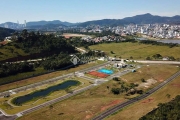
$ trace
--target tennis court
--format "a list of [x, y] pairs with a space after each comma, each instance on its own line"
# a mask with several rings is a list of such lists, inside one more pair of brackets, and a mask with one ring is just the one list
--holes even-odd
[[98, 77], [105, 78], [110, 75], [99, 72], [95, 71], [92, 71], [88, 73], [88, 74]]

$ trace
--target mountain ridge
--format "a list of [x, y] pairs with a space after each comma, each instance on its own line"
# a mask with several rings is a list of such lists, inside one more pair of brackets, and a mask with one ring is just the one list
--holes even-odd
[[[42, 27], [44, 26], [48, 26], [49, 23], [49, 25], [56, 24], [53, 26], [70, 26], [74, 26], [85, 27], [91, 25], [111, 26], [115, 26], [129, 24], [133, 23], [134, 24], [146, 24], [163, 23], [179, 23], [180, 25], [180, 15], [176, 15], [171, 17], [163, 16], [153, 15], [149, 13], [145, 13], [147, 14], [136, 15], [131, 17], [126, 17], [122, 19], [107, 19], [95, 20], [87, 21], [80, 23], [75, 23], [67, 22], [63, 22], [59, 20], [45, 21], [46, 20], [36, 21], [27, 22], [27, 27], [38, 26]], [[17, 25], [17, 23], [9, 22], [4, 23], [0, 24], [0, 27], [4, 27], [7, 23], [9, 26], [16, 25]]]

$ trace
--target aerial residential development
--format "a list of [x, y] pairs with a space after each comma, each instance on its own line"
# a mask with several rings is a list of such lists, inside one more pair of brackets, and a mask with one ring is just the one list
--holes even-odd
[[180, 21], [179, 0], [172, 1], [164, 0], [163, 2], [154, 0], [148, 1], [141, 0], [137, 1], [131, 1], [99, 0], [85, 1], [81, 0], [69, 1], [60, 1], [56, 0], [52, 1], [47, 0], [42, 2], [33, 0], [27, 1], [1, 0], [0, 14], [3, 16], [0, 20], [0, 120], [179, 120], [180, 118]]

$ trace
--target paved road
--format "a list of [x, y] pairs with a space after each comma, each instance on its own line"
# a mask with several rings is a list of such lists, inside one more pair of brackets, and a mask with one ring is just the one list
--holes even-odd
[[3, 113], [5, 112], [0, 109], [0, 120], [14, 120], [19, 116], [13, 115], [14, 116], [8, 115], [5, 113]]
[[151, 61], [145, 60], [147, 61], [143, 60], [138, 60], [135, 62], [143, 63], [156, 64], [180, 64], [180, 62], [174, 61]]
[[157, 86], [150, 90], [144, 94], [135, 98], [132, 99], [126, 102], [119, 104], [116, 106], [108, 110], [93, 118], [93, 120], [102, 120], [102, 119], [107, 117], [108, 116], [121, 109], [129, 105], [145, 98], [152, 94], [167, 84], [171, 81], [175, 79], [176, 77], [180, 76], [180, 71], [178, 72], [173, 75]]

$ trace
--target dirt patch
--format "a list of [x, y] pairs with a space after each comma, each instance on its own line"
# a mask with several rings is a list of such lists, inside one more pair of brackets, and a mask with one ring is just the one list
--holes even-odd
[[151, 78], [151, 79], [146, 80], [146, 82], [139, 84], [138, 88], [149, 88], [149, 87], [157, 82], [156, 80]]
[[149, 103], [153, 101], [155, 99], [152, 98], [150, 98], [145, 100], [141, 103]]
[[84, 119], [89, 119], [93, 116], [91, 115], [86, 115], [86, 118]]
[[162, 82], [165, 80], [161, 79], [157, 81]]
[[127, 82], [127, 79], [123, 78], [121, 78], [122, 80]]
[[64, 38], [77, 37], [83, 37], [87, 35], [79, 34], [75, 34], [67, 33], [62, 35], [62, 36], [66, 37]]
[[180, 87], [180, 84], [170, 84], [175, 87]]
[[101, 107], [101, 111], [103, 111], [115, 105], [120, 103], [122, 101], [118, 100], [116, 100], [114, 101], [109, 104], [105, 106], [103, 106]]

